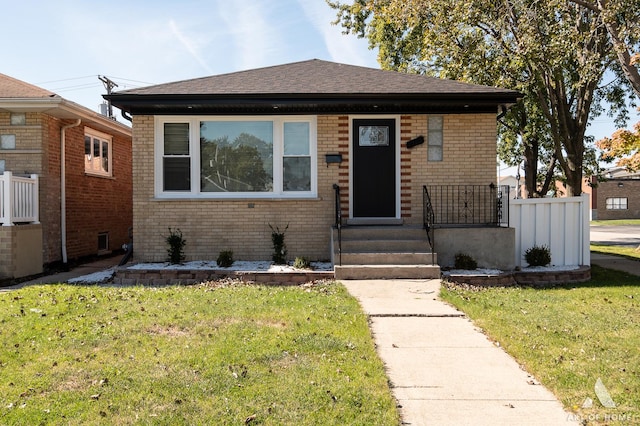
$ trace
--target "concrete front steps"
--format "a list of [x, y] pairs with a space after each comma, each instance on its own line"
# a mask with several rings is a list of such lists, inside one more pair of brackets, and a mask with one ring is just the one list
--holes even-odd
[[435, 253], [431, 253], [426, 233], [422, 227], [405, 225], [401, 226], [371, 225], [367, 226], [347, 226], [342, 228], [342, 254], [339, 253], [337, 229], [332, 229], [332, 244], [333, 248], [335, 279], [430, 279], [440, 277], [440, 268], [437, 264], [437, 257]]

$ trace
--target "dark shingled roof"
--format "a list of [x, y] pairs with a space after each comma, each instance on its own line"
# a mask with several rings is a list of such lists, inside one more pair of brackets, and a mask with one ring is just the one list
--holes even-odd
[[399, 113], [441, 111], [496, 111], [498, 105], [513, 104], [522, 95], [515, 91], [417, 75], [335, 63], [315, 59], [306, 61], [176, 82], [119, 92], [104, 96], [116, 106], [132, 114], [193, 113], [241, 113], [310, 113], [329, 112], [352, 113], [360, 112]]
[[38, 98], [49, 98], [57, 96], [57, 95], [49, 91], [9, 76], [0, 73], [0, 98], [15, 99]]

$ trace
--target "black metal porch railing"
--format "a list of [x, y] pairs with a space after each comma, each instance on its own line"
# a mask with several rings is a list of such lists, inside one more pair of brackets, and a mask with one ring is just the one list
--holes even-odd
[[433, 207], [429, 193], [427, 187], [423, 185], [423, 226], [427, 234], [428, 241], [431, 248], [432, 258], [432, 264], [435, 264], [435, 245], [434, 222], [434, 212]]
[[335, 221], [334, 225], [337, 231], [338, 239], [338, 246], [339, 264], [341, 267], [341, 259], [342, 249], [341, 242], [342, 244], [341, 238], [342, 218], [340, 198], [340, 189], [339, 185], [334, 183], [333, 187], [335, 194]]
[[[423, 192], [428, 198], [433, 217], [431, 226], [485, 226], [508, 227], [509, 186], [498, 186], [491, 184], [489, 185], [429, 185], [423, 187]], [[428, 209], [425, 204], [424, 210]]]

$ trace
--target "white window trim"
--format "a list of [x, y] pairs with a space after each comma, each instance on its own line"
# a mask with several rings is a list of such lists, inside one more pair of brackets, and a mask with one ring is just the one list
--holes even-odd
[[[154, 116], [154, 194], [157, 199], [183, 199], [187, 198], [208, 199], [286, 199], [317, 198], [318, 155], [317, 150], [317, 116], [203, 116]], [[200, 192], [200, 121], [266, 121], [273, 122], [273, 156], [274, 160], [273, 169], [273, 192]], [[310, 126], [310, 132], [311, 184], [311, 191], [283, 191], [283, 186], [284, 122], [308, 122]], [[164, 191], [163, 184], [164, 123], [189, 123], [189, 148], [191, 187], [190, 191]]]
[[[112, 147], [113, 143], [111, 135], [101, 132], [85, 126], [84, 132], [83, 139], [83, 150], [84, 148], [84, 136], [89, 136], [97, 138], [104, 142], [107, 142], [108, 148], [108, 172], [104, 172], [103, 170], [91, 170], [87, 169], [85, 164], [85, 174], [93, 176], [104, 177], [113, 177], [112, 158], [113, 158], [112, 151]], [[102, 158], [102, 149], [100, 154]], [[83, 153], [83, 159], [86, 154]], [[93, 145], [93, 139], [92, 142]]]
[[[628, 197], [607, 197], [605, 200], [605, 210], [612, 210], [616, 211], [623, 210], [628, 210]], [[624, 200], [624, 203], [621, 202]], [[624, 204], [624, 209], [623, 207]]]

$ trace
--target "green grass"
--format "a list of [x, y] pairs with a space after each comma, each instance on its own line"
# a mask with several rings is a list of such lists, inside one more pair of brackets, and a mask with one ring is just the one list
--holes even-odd
[[598, 253], [614, 255], [629, 258], [635, 260], [640, 260], [640, 251], [638, 247], [632, 246], [606, 245], [600, 244], [596, 244], [592, 243], [590, 246], [590, 251]]
[[594, 220], [590, 222], [590, 225], [595, 226], [607, 226], [630, 225], [640, 225], [640, 219], [619, 219], [617, 220]]
[[0, 424], [222, 424], [259, 424], [263, 425], [300, 424], [332, 425], [357, 424], [398, 425], [399, 417], [381, 362], [377, 356], [364, 312], [340, 284], [330, 283], [306, 288], [233, 285], [222, 288], [209, 285], [156, 288], [131, 287], [127, 288], [58, 285], [29, 287], [0, 295]]
[[[566, 408], [587, 420], [623, 420], [623, 424], [640, 424], [640, 316], [640, 277], [592, 266], [592, 281], [584, 284], [568, 285], [550, 289], [512, 288], [490, 288], [478, 291], [458, 288], [443, 288], [441, 297], [466, 313], [492, 339], [496, 341], [543, 384], [555, 393]], [[599, 403], [593, 388], [600, 377], [618, 407], [606, 409]], [[581, 408], [586, 398], [593, 399], [593, 408]]]

